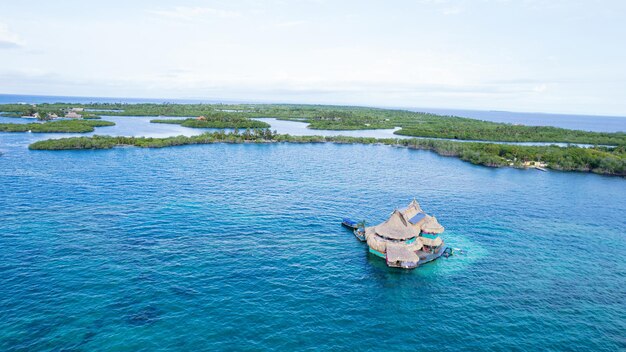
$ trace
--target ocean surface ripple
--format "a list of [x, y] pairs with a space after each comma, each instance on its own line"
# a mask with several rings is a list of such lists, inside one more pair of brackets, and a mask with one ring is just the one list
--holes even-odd
[[[6, 137], [0, 166], [0, 351], [97, 350], [385, 350], [402, 351], [429, 350], [617, 350], [626, 348], [626, 260], [626, 184], [623, 179], [586, 174], [483, 168], [428, 152], [371, 145], [212, 145], [154, 149], [124, 148], [96, 151], [28, 151], [25, 147], [32, 135], [17, 134]], [[415, 198], [446, 227], [445, 239], [451, 246], [465, 249], [467, 254], [441, 260], [411, 271], [389, 269], [339, 224], [343, 215], [378, 223], [394, 209]]]

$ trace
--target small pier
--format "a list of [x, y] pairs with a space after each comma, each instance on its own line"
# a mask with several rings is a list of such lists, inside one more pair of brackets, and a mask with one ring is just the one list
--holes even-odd
[[342, 226], [343, 226], [351, 230], [358, 241], [365, 242], [366, 240], [365, 233], [364, 222], [357, 222], [352, 220], [348, 218], [343, 218], [342, 222]]

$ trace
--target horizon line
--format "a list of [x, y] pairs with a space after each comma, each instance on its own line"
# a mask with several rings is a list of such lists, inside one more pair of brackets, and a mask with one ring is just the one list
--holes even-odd
[[[143, 99], [150, 100], [163, 100], [161, 104], [171, 102], [166, 100], [182, 101], [181, 100], [195, 101], [199, 104], [205, 104], [210, 105], [221, 104], [221, 102], [216, 102], [208, 103], [203, 101], [217, 101], [221, 100], [230, 104], [249, 104], [272, 105], [296, 105], [354, 107], [373, 108], [395, 110], [404, 110], [414, 112], [419, 112], [430, 113], [427, 111], [414, 111], [408, 109], [424, 109], [447, 110], [461, 111], [484, 112], [492, 113], [499, 112], [522, 114], [566, 115], [569, 116], [592, 116], [605, 117], [626, 118], [626, 112], [624, 115], [606, 114], [596, 114], [576, 113], [554, 112], [528, 111], [519, 111], [495, 109], [457, 108], [426, 106], [403, 106], [367, 105], [344, 103], [324, 103], [320, 102], [316, 103], [280, 102], [276, 101], [242, 100], [231, 98], [211, 98], [189, 97], [170, 98], [158, 97], [139, 97], [99, 96], [87, 95], [89, 96], [77, 95], [33, 94], [7, 93], [0, 93], [0, 96], [16, 96], [39, 97], [78, 98], [84, 99], [89, 98], [112, 99], [120, 99], [139, 100]], [[73, 103], [69, 101], [58, 101], [57, 103]], [[172, 102], [178, 104], [191, 104], [193, 103]], [[130, 104], [121, 101], [119, 103]], [[2, 105], [11, 103], [0, 103]], [[139, 102], [134, 104], [143, 104]], [[95, 101], [91, 103], [99, 103]]]

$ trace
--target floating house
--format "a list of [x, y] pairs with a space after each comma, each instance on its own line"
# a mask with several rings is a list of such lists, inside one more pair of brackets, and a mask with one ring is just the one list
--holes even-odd
[[423, 211], [417, 201], [413, 200], [406, 208], [394, 210], [388, 219], [383, 223], [365, 228], [365, 236], [370, 253], [385, 259], [388, 266], [411, 269], [436, 259], [449, 252], [440, 235], [444, 230], [435, 217], [427, 214]]

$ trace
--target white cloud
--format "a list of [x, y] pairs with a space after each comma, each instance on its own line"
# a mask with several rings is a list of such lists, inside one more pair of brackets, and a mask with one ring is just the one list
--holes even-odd
[[236, 18], [241, 16], [241, 13], [234, 11], [225, 10], [206, 7], [183, 7], [179, 6], [168, 10], [153, 10], [148, 12], [156, 15], [173, 19], [189, 21], [194, 19], [210, 17], [227, 18]]
[[307, 23], [307, 21], [297, 20], [295, 21], [289, 21], [278, 23], [274, 26], [279, 27], [290, 27], [299, 26]]
[[16, 48], [21, 47], [24, 45], [22, 41], [17, 34], [11, 32], [6, 24], [0, 23], [0, 49], [5, 48]]
[[[358, 1], [303, 0], [299, 1], [271, 0], [209, 1], [182, 0], [175, 2], [153, 2], [131, 7], [122, 15], [116, 14], [116, 6], [104, 6], [95, 18], [88, 7], [59, 7], [58, 11], [73, 11], [73, 21], [59, 21], [59, 12], [42, 11], [34, 13], [20, 2], [12, 2], [16, 6], [0, 6], [0, 91], [48, 94], [177, 97], [216, 97], [279, 101], [291, 96], [292, 101], [413, 106], [463, 107], [508, 110], [522, 109], [625, 114], [626, 102], [621, 96], [626, 88], [623, 58], [626, 53], [624, 46], [616, 45], [625, 35], [626, 26], [617, 19], [604, 19], [594, 5], [570, 5], [558, 0], [562, 16], [538, 0], [528, 4], [525, 0], [406, 0], [399, 6], [384, 5], [360, 6]], [[564, 18], [576, 15], [586, 18], [585, 27]], [[544, 14], [528, 7], [534, 4], [544, 6], [552, 12]], [[111, 47], [123, 55], [111, 55]]]
[[457, 7], [448, 7], [443, 9], [442, 12], [443, 14], [447, 16], [460, 14], [463, 10], [461, 7], [455, 6]]

